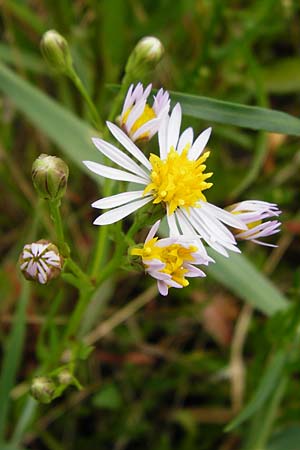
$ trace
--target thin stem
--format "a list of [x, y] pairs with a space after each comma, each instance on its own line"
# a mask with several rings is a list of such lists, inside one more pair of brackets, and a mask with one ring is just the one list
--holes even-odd
[[69, 256], [66, 261], [66, 267], [68, 267], [73, 273], [76, 277], [86, 285], [92, 286], [92, 283], [90, 279], [82, 270], [73, 259]]
[[69, 77], [72, 81], [86, 102], [87, 105], [93, 122], [93, 125], [100, 131], [102, 131], [104, 127], [103, 123], [93, 102], [85, 87], [75, 71], [71, 70], [68, 74]]
[[69, 337], [71, 337], [75, 332], [79, 326], [81, 322], [83, 313], [88, 304], [91, 297], [91, 295], [93, 291], [91, 289], [87, 289], [83, 291], [80, 294], [77, 304], [72, 314], [70, 319], [66, 330], [63, 337], [63, 349]]
[[[59, 207], [61, 202], [56, 200], [52, 201], [50, 200], [48, 203], [52, 220], [54, 224], [57, 239], [60, 250], [64, 253], [66, 250], [66, 246], [63, 227], [60, 211]], [[63, 254], [63, 256], [68, 256], [65, 254]]]

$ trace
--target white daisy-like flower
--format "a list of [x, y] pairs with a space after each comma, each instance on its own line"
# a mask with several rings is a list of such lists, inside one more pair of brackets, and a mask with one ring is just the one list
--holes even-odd
[[247, 231], [247, 227], [239, 217], [208, 202], [203, 192], [213, 185], [206, 181], [213, 173], [205, 173], [206, 165], [204, 164], [209, 155], [209, 151], [204, 151], [211, 132], [211, 127], [205, 130], [193, 141], [193, 128], [186, 129], [180, 136], [181, 114], [181, 108], [178, 103], [174, 108], [170, 117], [166, 116], [160, 127], [158, 134], [160, 155], [151, 154], [149, 160], [121, 129], [108, 121], [107, 125], [113, 135], [130, 154], [131, 158], [113, 145], [95, 137], [93, 141], [100, 152], [126, 170], [121, 170], [108, 167], [101, 164], [89, 161], [84, 161], [85, 165], [92, 171], [101, 176], [115, 180], [126, 181], [145, 186], [143, 190], [122, 193], [101, 199], [93, 203], [93, 207], [101, 209], [113, 208], [96, 219], [94, 225], [107, 225], [122, 219], [148, 203], [156, 204], [161, 203], [166, 209], [169, 227], [171, 236], [184, 235], [191, 239], [199, 238], [199, 246], [201, 238], [210, 246], [223, 255], [228, 256], [227, 250], [239, 252], [234, 235], [226, 226]]
[[144, 268], [147, 273], [157, 280], [157, 284], [160, 294], [166, 296], [170, 287], [178, 288], [187, 287], [189, 283], [186, 277], [206, 277], [205, 273], [197, 267], [193, 266], [198, 264], [208, 265], [211, 260], [206, 254], [202, 252], [195, 241], [188, 240], [183, 236], [179, 236], [160, 239], [155, 235], [159, 227], [160, 221], [157, 221], [152, 227], [149, 232], [142, 248], [138, 247], [133, 247], [130, 252], [132, 256], [137, 256], [141, 257]]
[[150, 140], [154, 134], [158, 131], [161, 121], [164, 116], [168, 114], [170, 106], [170, 101], [168, 92], [160, 89], [154, 97], [153, 105], [151, 107], [147, 102], [153, 85], [149, 84], [144, 91], [142, 83], [138, 83], [135, 88], [132, 83], [127, 93], [119, 120], [122, 128], [130, 137], [133, 141], [142, 140]]
[[281, 223], [277, 220], [264, 220], [271, 218], [278, 217], [281, 213], [276, 204], [257, 200], [248, 200], [250, 201], [245, 201], [229, 206], [228, 209], [231, 213], [237, 215], [247, 227], [246, 231], [239, 230], [235, 231], [235, 237], [240, 240], [250, 240], [255, 243], [266, 246], [275, 247], [277, 246], [261, 241], [257, 239], [268, 237], [279, 232]]
[[63, 260], [56, 246], [49, 241], [41, 240], [34, 243], [28, 244], [25, 245], [19, 259], [20, 267], [21, 270], [26, 279], [36, 281], [41, 284], [45, 284], [51, 280], [59, 276], [62, 269]]

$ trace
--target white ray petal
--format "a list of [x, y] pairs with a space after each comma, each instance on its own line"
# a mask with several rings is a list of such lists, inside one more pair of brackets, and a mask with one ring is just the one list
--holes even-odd
[[129, 153], [133, 156], [145, 167], [149, 170], [151, 171], [152, 167], [149, 161], [144, 155], [141, 151], [131, 140], [121, 129], [114, 124], [110, 122], [106, 122], [109, 129], [113, 135], [124, 147]]
[[191, 264], [185, 264], [184, 267], [190, 271], [184, 275], [187, 277], [205, 277], [206, 275], [203, 271], [196, 267]]
[[167, 143], [167, 136], [168, 130], [169, 116], [167, 115], [166, 114], [162, 120], [158, 133], [159, 146], [160, 154], [160, 158], [164, 161], [167, 157], [168, 152]]
[[92, 203], [92, 207], [100, 209], [114, 208], [138, 199], [143, 197], [143, 191], [141, 190], [139, 191], [135, 191], [125, 192], [107, 197], [98, 200]]
[[170, 215], [169, 214], [169, 207], [167, 207], [167, 219], [168, 225], [170, 232], [170, 236], [177, 236], [180, 234], [176, 223], [176, 218], [174, 213]]
[[157, 281], [157, 283], [158, 289], [160, 294], [164, 296], [167, 296], [168, 292], [168, 287], [166, 283], [162, 281]]
[[147, 182], [142, 178], [127, 172], [117, 169], [112, 168], [101, 164], [90, 161], [83, 161], [84, 164], [93, 172], [103, 177], [116, 180], [123, 181], [127, 181], [144, 185], [147, 185]]
[[210, 137], [210, 136], [212, 129], [208, 128], [201, 133], [195, 141], [190, 150], [188, 154], [188, 158], [191, 160], [195, 160], [199, 158], [199, 157], [203, 151]]
[[95, 226], [96, 225], [106, 225], [114, 223], [124, 218], [133, 212], [145, 205], [151, 201], [151, 197], [147, 197], [132, 203], [121, 206], [117, 208], [111, 210], [103, 214], [94, 221]]
[[145, 108], [146, 103], [146, 99], [142, 98], [136, 103], [130, 112], [128, 117], [125, 123], [128, 130], [132, 130], [131, 129], [134, 124], [143, 113]]
[[150, 182], [150, 180], [146, 172], [134, 161], [127, 155], [121, 151], [111, 144], [101, 139], [97, 138], [91, 138], [94, 144], [100, 152], [109, 158], [109, 159], [125, 169], [145, 179], [145, 181]]
[[185, 147], [189, 144], [192, 146], [193, 140], [193, 129], [190, 127], [189, 127], [182, 133], [179, 139], [177, 150], [178, 153], [181, 154]]
[[181, 107], [179, 103], [177, 103], [173, 109], [170, 118], [168, 126], [167, 143], [167, 152], [169, 152], [172, 145], [175, 149], [176, 149], [180, 132], [181, 121], [182, 115]]
[[159, 227], [161, 221], [159, 220], [154, 223], [154, 224], [151, 228], [145, 240], [145, 244], [146, 243], [154, 237]]
[[132, 136], [132, 138], [134, 141], [138, 139], [141, 136], [146, 133], [149, 134], [149, 137], [155, 133], [158, 128], [159, 122], [160, 124], [160, 120], [159, 118], [155, 118], [148, 121], [140, 127], [137, 130]]
[[212, 215], [210, 215], [208, 211], [202, 211], [202, 208], [191, 208], [191, 214], [195, 217], [197, 217], [210, 233], [212, 238], [219, 237], [215, 240], [222, 240], [226, 242], [233, 243], [233, 245], [236, 241], [233, 235], [219, 219]]
[[123, 108], [121, 113], [121, 117], [125, 114], [127, 110], [131, 107], [133, 102], [131, 96], [132, 98], [132, 93], [134, 85], [132, 84], [131, 84], [128, 90], [124, 103]]
[[243, 222], [238, 216], [231, 213], [208, 202], [199, 201], [199, 203], [204, 211], [208, 211], [214, 216], [220, 220], [228, 225], [238, 229], [245, 230], [247, 230], [247, 226]]
[[179, 208], [179, 210], [175, 212], [177, 218], [181, 229], [182, 233], [188, 237], [196, 241], [196, 244], [202, 257], [208, 262], [216, 262], [209, 256], [208, 255], [206, 249], [202, 242], [199, 235], [197, 234], [192, 226], [185, 217], [181, 210]]

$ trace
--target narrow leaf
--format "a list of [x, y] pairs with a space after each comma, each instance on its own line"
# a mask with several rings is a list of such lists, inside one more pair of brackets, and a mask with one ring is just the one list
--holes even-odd
[[238, 426], [255, 414], [265, 403], [276, 388], [282, 375], [283, 370], [285, 366], [286, 360], [286, 353], [283, 351], [281, 351], [276, 354], [271, 362], [267, 368], [264, 374], [261, 379], [260, 383], [251, 400], [248, 404], [236, 418], [232, 421], [229, 424], [226, 428], [226, 431], [230, 431]]
[[101, 178], [90, 173], [81, 162], [84, 160], [90, 160], [102, 162], [103, 158], [93, 145], [90, 138], [98, 133], [81, 120], [76, 117], [70, 112], [22, 79], [15, 74], [8, 68], [0, 63], [0, 90], [9, 97], [22, 112], [41, 130], [53, 140], [53, 142], [61, 148], [69, 158], [99, 182]]
[[216, 122], [238, 126], [252, 129], [300, 136], [300, 120], [286, 113], [265, 108], [244, 105], [215, 99], [176, 92], [170, 92], [171, 97], [174, 102], [180, 102], [185, 115], [194, 117], [211, 122]]

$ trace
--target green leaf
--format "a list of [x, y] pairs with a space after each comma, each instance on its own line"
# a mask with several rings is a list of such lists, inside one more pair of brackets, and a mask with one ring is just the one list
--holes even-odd
[[286, 362], [287, 355], [285, 351], [279, 351], [274, 357], [262, 377], [257, 389], [254, 394], [251, 400], [248, 404], [242, 411], [234, 420], [229, 423], [225, 430], [230, 431], [238, 426], [255, 414], [266, 402], [273, 392], [277, 387], [282, 375]]
[[255, 267], [245, 256], [231, 252], [229, 258], [226, 258], [211, 249], [209, 253], [215, 260], [217, 264], [211, 264], [207, 267], [206, 271], [221, 283], [237, 295], [267, 315], [271, 315], [288, 306], [288, 301], [266, 277], [258, 271]]
[[238, 126], [252, 129], [300, 136], [300, 120], [286, 113], [265, 108], [244, 105], [210, 98], [175, 92], [170, 92], [171, 97], [174, 102], [180, 102], [185, 115], [201, 119], [212, 122], [216, 122]]
[[14, 385], [16, 377], [21, 361], [23, 346], [24, 345], [25, 333], [26, 308], [30, 294], [30, 282], [24, 280], [22, 284], [22, 291], [18, 302], [16, 311], [14, 315], [14, 322], [7, 340], [5, 348], [0, 379], [0, 441], [4, 437], [5, 429], [9, 408], [10, 396], [10, 392]]
[[296, 426], [291, 426], [287, 427], [273, 435], [266, 449], [267, 450], [298, 450], [300, 441], [300, 427], [295, 425]]
[[12, 100], [15, 104], [24, 114], [58, 146], [63, 150], [68, 157], [97, 181], [101, 183], [101, 178], [87, 170], [81, 161], [88, 160], [103, 162], [100, 152], [96, 151], [91, 141], [91, 137], [97, 134], [92, 128], [57, 103], [22, 79], [15, 74], [8, 68], [0, 63], [0, 90]]

